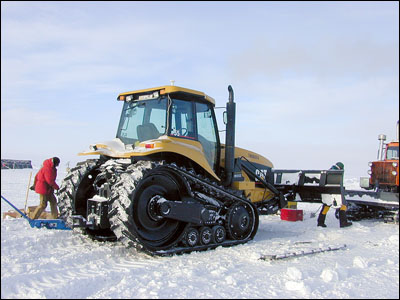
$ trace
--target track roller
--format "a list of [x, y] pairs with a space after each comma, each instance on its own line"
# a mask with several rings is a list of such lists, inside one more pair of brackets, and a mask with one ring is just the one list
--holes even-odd
[[218, 243], [218, 244], [224, 242], [226, 238], [226, 231], [224, 227], [220, 225], [216, 225], [212, 227], [212, 234], [213, 242]]
[[211, 243], [212, 241], [212, 231], [210, 227], [204, 226], [205, 227], [201, 227], [199, 232], [200, 236], [200, 243], [203, 245], [207, 245]]
[[199, 244], [200, 239], [200, 235], [198, 230], [195, 228], [191, 227], [186, 231], [185, 236], [183, 241], [186, 246], [193, 247]]

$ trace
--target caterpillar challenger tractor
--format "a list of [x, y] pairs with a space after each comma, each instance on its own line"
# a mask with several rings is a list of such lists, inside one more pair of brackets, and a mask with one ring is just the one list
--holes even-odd
[[120, 240], [125, 244], [155, 255], [186, 252], [245, 243], [255, 236], [259, 223], [259, 213], [272, 213], [285, 206], [288, 200], [298, 192], [309, 200], [319, 201], [323, 192], [340, 194], [342, 173], [331, 172], [327, 178], [326, 171], [317, 171], [324, 180], [310, 191], [304, 184], [291, 185], [276, 183], [283, 173], [274, 173], [271, 161], [261, 155], [235, 146], [235, 106], [233, 88], [228, 86], [229, 98], [224, 115], [226, 130], [225, 144], [221, 144], [214, 110], [216, 101], [202, 92], [172, 85], [121, 93], [116, 99], [124, 103], [116, 136], [112, 141], [90, 145], [89, 150], [78, 155], [98, 155], [97, 159], [89, 159], [72, 168], [63, 180], [58, 193], [60, 215], [70, 227], [80, 227], [93, 238], [100, 239]]

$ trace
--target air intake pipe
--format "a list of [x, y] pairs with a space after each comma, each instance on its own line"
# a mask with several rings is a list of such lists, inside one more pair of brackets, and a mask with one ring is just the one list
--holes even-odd
[[230, 186], [232, 182], [233, 175], [234, 169], [235, 142], [235, 117], [236, 105], [234, 102], [234, 94], [231, 85], [228, 86], [229, 96], [229, 101], [226, 105], [227, 118], [226, 127], [225, 150], [225, 171], [226, 175], [224, 183], [225, 186]]

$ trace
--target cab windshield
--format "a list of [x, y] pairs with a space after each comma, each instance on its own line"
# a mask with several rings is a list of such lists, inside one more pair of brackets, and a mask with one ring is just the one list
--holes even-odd
[[120, 122], [117, 133], [117, 138], [120, 138], [124, 144], [134, 144], [137, 142], [141, 142], [146, 140], [155, 139], [166, 133], [167, 98], [158, 98], [157, 99], [149, 100], [125, 102], [122, 111]]
[[388, 147], [387, 152], [387, 160], [399, 159], [399, 147]]

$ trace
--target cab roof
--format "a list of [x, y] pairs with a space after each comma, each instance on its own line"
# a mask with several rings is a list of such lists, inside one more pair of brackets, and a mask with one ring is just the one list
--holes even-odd
[[122, 93], [119, 94], [117, 100], [125, 100], [125, 96], [132, 95], [144, 95], [159, 91], [160, 95], [171, 94], [175, 94], [179, 98], [187, 99], [194, 98], [194, 100], [204, 100], [214, 105], [215, 105], [215, 100], [211, 97], [202, 92], [177, 86], [167, 85], [168, 86], [163, 86], [133, 91]]

